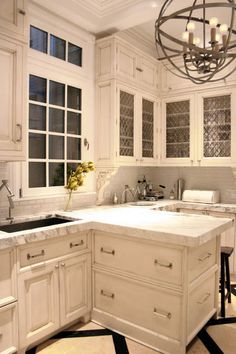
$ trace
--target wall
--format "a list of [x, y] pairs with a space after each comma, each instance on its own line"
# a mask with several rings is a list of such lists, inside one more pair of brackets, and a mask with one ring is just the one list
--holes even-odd
[[[169, 198], [170, 190], [175, 187], [175, 184], [178, 178], [183, 178], [185, 181], [185, 189], [187, 189], [220, 190], [221, 202], [226, 203], [236, 203], [236, 181], [234, 178], [232, 170], [230, 167], [152, 167], [148, 168], [136, 167], [121, 167], [111, 179], [109, 186], [104, 189], [104, 204], [112, 203], [112, 198], [115, 192], [117, 193], [119, 200], [121, 200], [121, 195], [125, 184], [127, 184], [131, 187], [136, 187], [138, 179], [142, 179], [144, 174], [146, 176], [147, 180], [153, 183], [154, 188], [158, 188], [159, 184], [166, 186], [164, 193], [165, 198]], [[132, 199], [130, 195], [130, 200]]]

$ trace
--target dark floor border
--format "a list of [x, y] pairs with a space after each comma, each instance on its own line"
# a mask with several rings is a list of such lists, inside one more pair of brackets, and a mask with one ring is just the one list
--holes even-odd
[[[88, 330], [68, 331], [64, 331], [60, 332], [49, 339], [56, 340], [54, 339], [71, 338], [93, 337], [102, 336], [107, 336], [111, 335], [112, 337], [116, 353], [117, 354], [129, 354], [129, 353], [125, 337], [108, 329], [98, 329], [94, 330]], [[35, 348], [30, 349], [25, 353], [27, 354], [36, 354], [37, 347], [33, 347]]]

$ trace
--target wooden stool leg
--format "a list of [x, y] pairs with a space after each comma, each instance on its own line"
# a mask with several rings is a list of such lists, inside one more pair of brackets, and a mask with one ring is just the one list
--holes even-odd
[[221, 255], [221, 276], [220, 283], [221, 287], [220, 291], [221, 295], [221, 317], [225, 317], [225, 280], [224, 263], [224, 256]]
[[230, 280], [229, 264], [229, 257], [227, 257], [226, 262], [226, 285], [228, 296], [228, 303], [231, 303], [231, 295]]

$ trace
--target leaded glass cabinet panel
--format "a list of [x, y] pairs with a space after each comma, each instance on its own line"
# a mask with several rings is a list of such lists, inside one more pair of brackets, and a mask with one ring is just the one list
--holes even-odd
[[148, 100], [143, 98], [142, 101], [142, 157], [149, 158], [153, 158], [154, 156], [154, 102]]
[[204, 97], [203, 100], [203, 156], [208, 158], [221, 157], [231, 157], [231, 95], [222, 95], [222, 96], [210, 97]]
[[190, 158], [190, 100], [182, 100], [184, 101], [167, 102], [166, 105], [166, 158]]
[[134, 95], [131, 94], [121, 90], [120, 93], [120, 156], [134, 156]]

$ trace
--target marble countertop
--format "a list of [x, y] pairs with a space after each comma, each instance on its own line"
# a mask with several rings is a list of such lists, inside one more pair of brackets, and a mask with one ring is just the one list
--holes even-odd
[[[184, 207], [208, 210], [216, 210], [218, 211], [236, 213], [236, 206], [219, 204], [220, 209], [214, 204], [212, 209], [210, 205], [195, 203], [185, 203], [177, 201], [162, 200], [143, 206], [137, 206], [133, 203], [123, 205], [111, 206], [98, 206], [67, 212], [58, 211], [52, 214], [65, 216], [75, 220], [69, 223], [62, 224], [12, 233], [0, 232], [0, 249], [11, 247], [37, 241], [44, 240], [56, 237], [65, 237], [70, 234], [91, 229], [126, 235], [127, 236], [158, 241], [166, 243], [193, 247], [201, 245], [232, 226], [232, 220], [228, 218], [218, 218], [202, 215], [195, 215], [171, 212], [177, 207]], [[34, 219], [43, 218], [44, 214], [39, 217], [34, 217]], [[170, 211], [157, 210], [166, 208]], [[22, 220], [33, 220], [29, 217]], [[21, 222], [22, 218], [14, 221]]]

